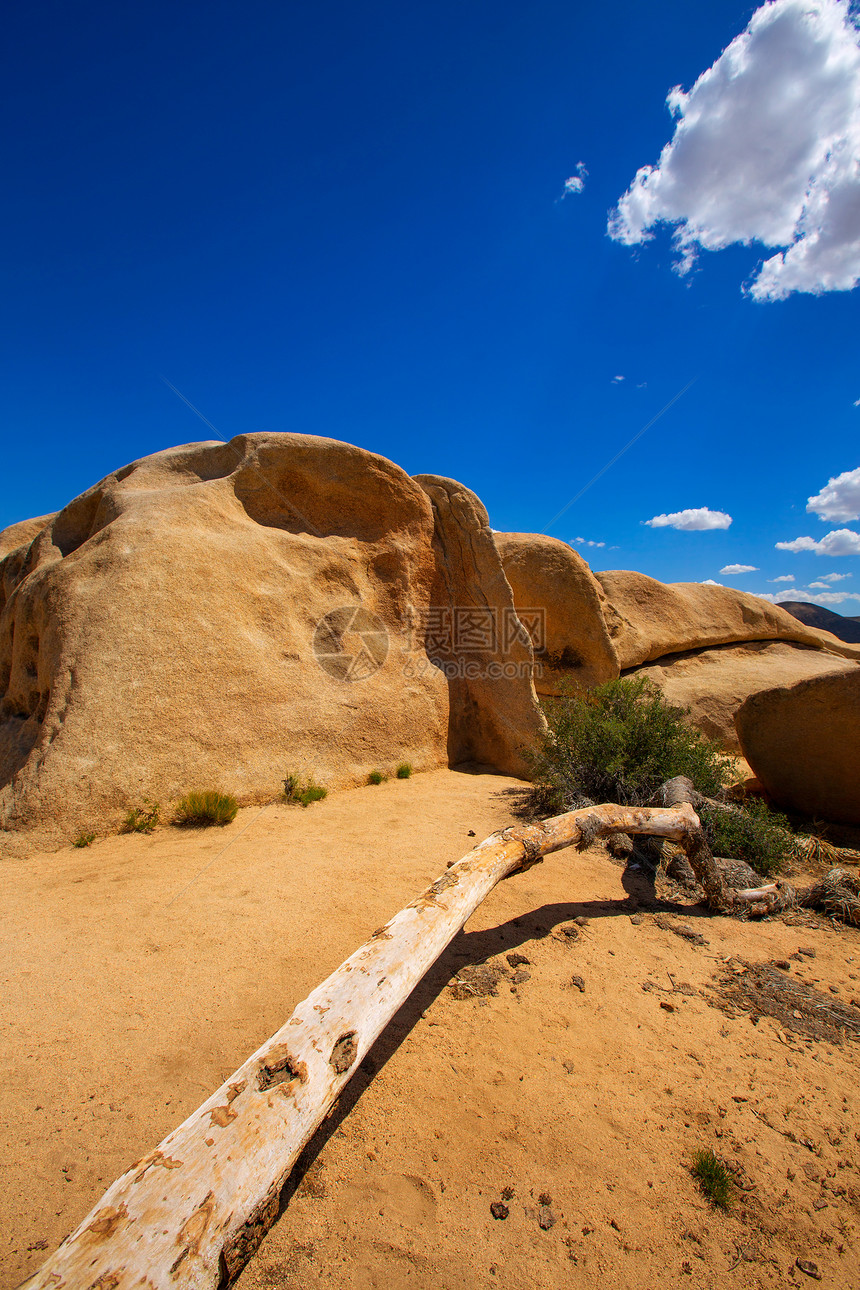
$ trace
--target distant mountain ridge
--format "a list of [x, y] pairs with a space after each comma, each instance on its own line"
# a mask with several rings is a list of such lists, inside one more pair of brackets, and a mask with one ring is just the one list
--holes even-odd
[[822, 606], [806, 602], [781, 601], [779, 606], [805, 625], [829, 632], [846, 643], [860, 643], [860, 617], [847, 617], [836, 613]]

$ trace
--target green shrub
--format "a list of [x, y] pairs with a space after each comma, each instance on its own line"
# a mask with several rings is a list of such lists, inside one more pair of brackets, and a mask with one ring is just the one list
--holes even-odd
[[724, 1163], [711, 1148], [697, 1150], [693, 1155], [692, 1172], [706, 1198], [718, 1208], [729, 1209], [731, 1202], [732, 1174]]
[[369, 773], [368, 778], [368, 784], [374, 785], [378, 785], [386, 781], [386, 777], [380, 770], [374, 770]]
[[771, 810], [762, 799], [752, 797], [732, 811], [718, 811], [703, 805], [698, 812], [712, 852], [717, 856], [743, 860], [758, 873], [766, 877], [778, 872], [784, 860], [794, 850], [795, 838], [788, 819], [783, 815]]
[[534, 809], [547, 813], [569, 809], [585, 798], [595, 802], [613, 802], [624, 805], [647, 805], [665, 781], [681, 774], [689, 777], [700, 792], [714, 797], [732, 780], [733, 762], [685, 719], [687, 710], [670, 705], [654, 682], [642, 676], [615, 679], [588, 691], [574, 691], [547, 704], [548, 731], [534, 760], [535, 784], [531, 799]]
[[317, 784], [311, 779], [303, 781], [297, 774], [290, 774], [284, 780], [284, 797], [286, 801], [299, 804], [303, 807], [308, 807], [311, 803], [322, 800], [327, 796], [327, 789]]
[[73, 842], [73, 846], [77, 848], [83, 848], [88, 847], [94, 842], [96, 837], [95, 833], [89, 832], [81, 832]]
[[142, 807], [130, 809], [120, 829], [120, 833], [151, 833], [159, 822], [160, 805], [146, 798]]
[[411, 777], [413, 773], [413, 766], [408, 762], [403, 762], [398, 765], [396, 772], [396, 777], [399, 779], [407, 779]]
[[213, 790], [198, 792], [191, 792], [181, 799], [177, 806], [173, 822], [178, 825], [189, 827], [200, 827], [214, 825], [225, 825], [233, 821], [238, 811], [238, 803], [233, 796]]

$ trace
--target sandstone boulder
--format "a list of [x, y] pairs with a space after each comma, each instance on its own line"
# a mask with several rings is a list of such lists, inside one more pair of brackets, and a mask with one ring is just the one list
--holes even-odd
[[489, 764], [514, 775], [529, 775], [527, 752], [546, 728], [532, 683], [534, 660], [530, 636], [518, 618], [511, 588], [506, 578], [485, 508], [475, 494], [456, 481], [428, 474], [415, 477], [430, 499], [435, 515], [436, 578], [431, 596], [432, 609], [423, 644], [428, 656], [447, 676], [450, 689], [448, 756], [451, 765], [467, 761]]
[[739, 708], [735, 721], [743, 754], [767, 792], [777, 805], [804, 815], [850, 825], [860, 825], [860, 668], [848, 673], [828, 674], [753, 695]]
[[27, 547], [44, 527], [54, 519], [53, 513], [43, 516], [17, 522], [0, 531], [0, 560], [15, 550], [23, 547]]
[[515, 606], [532, 635], [536, 663], [535, 686], [539, 694], [551, 696], [560, 694], [564, 685], [572, 683], [587, 689], [619, 675], [619, 665], [606, 622], [606, 597], [601, 585], [583, 558], [567, 544], [551, 537], [536, 534], [496, 533], [495, 538], [506, 577], [512, 588]]
[[785, 640], [827, 650], [839, 656], [860, 659], [860, 647], [841, 642], [831, 635], [806, 626], [778, 607], [756, 596], [729, 588], [693, 583], [664, 584], [641, 573], [625, 571], [609, 571], [596, 574], [608, 600], [607, 625], [622, 671], [666, 655], [744, 641]]
[[679, 654], [643, 665], [634, 674], [646, 675], [658, 685], [670, 703], [689, 708], [691, 722], [728, 752], [740, 751], [734, 716], [749, 695], [820, 675], [860, 674], [860, 664], [817, 649], [785, 642], [752, 641]]
[[[330, 787], [362, 782], [370, 769], [409, 760], [419, 769], [448, 762], [449, 729], [473, 729], [480, 758], [508, 771], [510, 748], [523, 745], [536, 729], [527, 645], [521, 646], [525, 671], [504, 690], [470, 687], [467, 711], [456, 711], [460, 696], [409, 627], [442, 593], [448, 541], [463, 547], [451, 557], [451, 593], [470, 604], [485, 594], [456, 580], [490, 579], [493, 559], [499, 594], [507, 587], [483, 516], [457, 501], [455, 523], [437, 516], [425, 489], [384, 458], [337, 441], [296, 435], [252, 434], [163, 451], [116, 471], [68, 505], [0, 563], [0, 828], [76, 830], [112, 825], [147, 796], [166, 805], [192, 788], [221, 787], [245, 802], [271, 800], [290, 771], [310, 775]], [[484, 567], [468, 551], [486, 550]]]

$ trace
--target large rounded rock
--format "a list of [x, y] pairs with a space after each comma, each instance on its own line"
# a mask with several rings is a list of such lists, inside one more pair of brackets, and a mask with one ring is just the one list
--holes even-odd
[[515, 533], [495, 533], [495, 540], [518, 612], [531, 633], [535, 654], [535, 684], [538, 694], [556, 696], [570, 683], [587, 688], [619, 676], [619, 665], [606, 623], [604, 591], [587, 564], [568, 544], [544, 535]]
[[729, 588], [695, 583], [664, 584], [641, 573], [626, 571], [606, 571], [596, 575], [604, 589], [608, 601], [607, 624], [622, 670], [671, 654], [744, 641], [785, 640], [827, 650], [843, 657], [860, 658], [860, 647], [842, 643], [830, 634], [806, 626], [778, 607], [756, 596]]
[[735, 713], [751, 694], [822, 675], [860, 674], [860, 664], [817, 649], [785, 642], [759, 642], [755, 641], [674, 655], [636, 668], [636, 674], [646, 675], [656, 683], [670, 703], [690, 709], [690, 721], [727, 752], [738, 752], [740, 748], [735, 723]]
[[737, 731], [744, 756], [774, 802], [785, 809], [808, 816], [850, 825], [860, 825], [860, 669], [847, 673], [825, 675], [750, 696], [736, 714]]
[[435, 518], [436, 579], [431, 596], [432, 611], [423, 642], [429, 658], [448, 678], [451, 696], [448, 747], [450, 764], [470, 761], [492, 765], [510, 774], [527, 776], [530, 772], [528, 753], [546, 728], [533, 685], [534, 657], [530, 636], [518, 617], [510, 584], [506, 578], [485, 508], [476, 495], [458, 482], [434, 475], [420, 475], [415, 477], [432, 502]]
[[[383, 458], [337, 441], [295, 435], [255, 434], [160, 452], [111, 474], [15, 547], [0, 566], [0, 828], [55, 826], [65, 833], [112, 823], [147, 796], [165, 804], [194, 788], [221, 787], [247, 802], [272, 799], [287, 773], [298, 772], [335, 787], [363, 781], [369, 770], [408, 760], [418, 768], [447, 764], [450, 728], [472, 720], [488, 732], [508, 713], [517, 735], [479, 740], [482, 758], [507, 771], [516, 760], [508, 750], [527, 741], [538, 724], [526, 645], [523, 672], [505, 691], [470, 690], [467, 714], [450, 711], [460, 699], [413, 630], [414, 618], [430, 610], [441, 584], [440, 563], [453, 563], [465, 579], [486, 577], [484, 565], [448, 555], [440, 545], [438, 517], [425, 488]], [[458, 519], [459, 542], [487, 546], [499, 581], [508, 589], [484, 519], [464, 509]], [[467, 588], [451, 590], [466, 601]]]

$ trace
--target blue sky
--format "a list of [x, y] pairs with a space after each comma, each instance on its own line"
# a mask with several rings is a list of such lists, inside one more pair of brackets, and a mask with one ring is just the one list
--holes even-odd
[[[227, 437], [256, 429], [330, 435], [386, 455], [409, 471], [453, 475], [477, 491], [498, 530], [546, 531], [577, 546], [595, 568], [635, 568], [666, 581], [710, 579], [774, 596], [787, 592], [860, 615], [860, 537], [830, 539], [828, 550], [775, 548], [860, 529], [860, 378], [857, 277], [860, 265], [860, 55], [844, 2], [778, 0], [776, 15], [732, 2], [582, 5], [544, 1], [329, 4], [17, 5], [7, 18], [4, 58], [3, 348], [1, 525], [56, 509], [115, 467], [170, 445], [213, 436], [161, 379], [163, 375]], [[728, 528], [678, 529], [687, 515], [703, 510], [732, 518]], [[677, 394], [690, 386], [593, 485], [585, 487]], [[666, 103], [673, 86], [687, 91], [732, 48], [689, 98]], [[565, 180], [582, 176], [582, 191], [565, 193]]]

